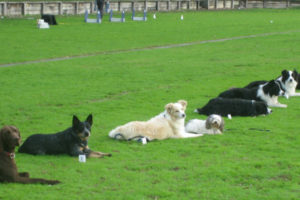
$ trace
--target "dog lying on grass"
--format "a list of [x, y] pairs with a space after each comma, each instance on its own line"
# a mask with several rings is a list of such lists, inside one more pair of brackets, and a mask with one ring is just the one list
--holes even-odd
[[15, 147], [20, 145], [21, 138], [20, 133], [18, 129], [16, 127], [12, 126], [4, 126], [0, 131], [0, 182], [13, 182], [27, 184], [31, 184], [35, 183], [46, 184], [52, 185], [60, 183], [59, 181], [55, 180], [48, 180], [36, 178], [29, 178], [29, 174], [28, 172], [18, 173], [17, 167], [14, 159], [15, 155]]
[[93, 157], [100, 158], [104, 156], [112, 156], [109, 153], [95, 152], [88, 148], [88, 139], [91, 133], [91, 127], [93, 122], [91, 113], [84, 122], [80, 122], [80, 120], [75, 116], [73, 116], [73, 122], [72, 127], [60, 132], [53, 134], [36, 134], [29, 137], [27, 139], [22, 145], [19, 149], [19, 153], [26, 153], [36, 155], [53, 154], [51, 155], [62, 154], [68, 154], [71, 156], [76, 156], [84, 154], [88, 157]]
[[134, 121], [118, 127], [109, 132], [109, 137], [117, 139], [132, 140], [140, 139], [145, 138], [149, 141], [156, 139], [161, 140], [169, 138], [183, 138], [198, 137], [202, 135], [191, 134], [186, 132], [184, 126], [185, 117], [186, 117], [185, 113], [187, 102], [183, 100], [179, 100], [178, 102], [174, 103], [170, 103], [165, 106], [165, 111], [147, 121]]
[[206, 120], [193, 119], [188, 122], [185, 127], [186, 132], [198, 134], [222, 134], [222, 133], [224, 129], [224, 124], [225, 124], [223, 119], [220, 115], [212, 114], [211, 116], [210, 114]]
[[[276, 80], [279, 82], [282, 89], [285, 93], [285, 97], [288, 98], [291, 96], [300, 96], [300, 93], [298, 93], [297, 94], [296, 89], [300, 89], [299, 82], [299, 75], [297, 71], [296, 70], [292, 71], [284, 70], [281, 72], [281, 76], [279, 76]], [[260, 81], [255, 81], [248, 84], [245, 88], [251, 89], [259, 86], [260, 85], [267, 83], [269, 81], [262, 80]]]
[[206, 105], [201, 108], [196, 109], [194, 112], [201, 114], [207, 115], [216, 114], [223, 116], [229, 116], [227, 115], [238, 116], [252, 116], [267, 115], [271, 113], [272, 111], [271, 109], [267, 107], [267, 104], [261, 101], [250, 100], [240, 99], [232, 99], [222, 98], [218, 97], [220, 98], [216, 98], [209, 100], [209, 101]]
[[286, 104], [282, 104], [278, 102], [278, 98], [279, 96], [283, 96], [285, 93], [281, 86], [280, 81], [276, 80], [276, 81], [272, 80], [268, 82], [257, 87], [254, 87], [250, 89], [246, 88], [232, 88], [221, 93], [220, 93], [218, 97], [234, 99], [241, 99], [252, 100], [261, 101], [265, 102], [268, 106], [273, 107], [279, 107], [286, 108], [287, 106]]

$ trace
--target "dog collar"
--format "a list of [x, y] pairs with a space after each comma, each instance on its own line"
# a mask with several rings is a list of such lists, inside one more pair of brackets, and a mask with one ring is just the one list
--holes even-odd
[[16, 158], [15, 157], [15, 153], [14, 153], [3, 151], [4, 154], [12, 159]]

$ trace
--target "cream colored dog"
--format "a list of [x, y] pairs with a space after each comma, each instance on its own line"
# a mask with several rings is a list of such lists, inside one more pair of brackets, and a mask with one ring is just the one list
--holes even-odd
[[202, 135], [186, 133], [184, 125], [186, 115], [185, 113], [187, 102], [183, 100], [179, 100], [178, 102], [174, 103], [170, 103], [165, 106], [165, 111], [147, 121], [134, 121], [118, 127], [113, 130], [109, 132], [109, 137], [117, 139], [132, 140], [138, 139], [145, 138], [149, 141], [156, 139], [161, 140], [169, 138], [183, 138], [198, 137]]

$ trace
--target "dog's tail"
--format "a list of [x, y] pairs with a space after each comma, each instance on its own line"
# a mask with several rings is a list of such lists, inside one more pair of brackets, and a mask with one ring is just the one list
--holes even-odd
[[194, 110], [195, 113], [202, 114], [202, 109], [200, 108], [198, 108]]

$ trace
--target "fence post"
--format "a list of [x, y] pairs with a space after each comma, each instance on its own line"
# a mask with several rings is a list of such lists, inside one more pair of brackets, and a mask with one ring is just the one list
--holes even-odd
[[45, 14], [44, 13], [45, 5], [46, 4], [42, 2], [41, 5], [41, 15]]
[[231, 9], [235, 8], [234, 7], [234, 0], [231, 0]]
[[24, 1], [22, 4], [23, 5], [22, 8], [21, 15], [24, 15], [24, 17], [26, 13], [25, 9], [26, 11], [26, 5]]
[[76, 16], [78, 14], [78, 10], [79, 2], [77, 0], [75, 3], [75, 10], [74, 11]]
[[289, 8], [290, 6], [290, 0], [286, 0], [286, 8]]
[[58, 9], [59, 15], [62, 15], [62, 2], [59, 2], [59, 6], [58, 4], [59, 8], [58, 6], [59, 11]]
[[144, 5], [146, 11], [147, 9], [147, 0], [145, 0]]
[[218, 0], [215, 0], [215, 9], [219, 8], [218, 7]]
[[7, 14], [7, 2], [4, 3], [3, 11], [3, 15], [6, 16]]

